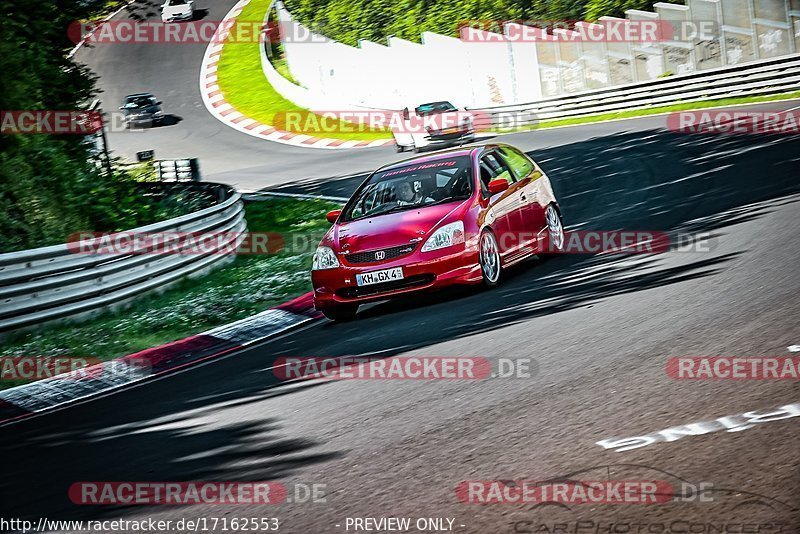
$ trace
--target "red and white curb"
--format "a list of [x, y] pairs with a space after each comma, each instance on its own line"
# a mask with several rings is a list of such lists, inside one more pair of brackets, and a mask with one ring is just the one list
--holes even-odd
[[0, 391], [0, 425], [13, 422], [105, 394], [136, 383], [177, 371], [238, 350], [298, 327], [322, 317], [313, 307], [312, 292], [250, 317], [171, 343], [142, 351], [71, 373], [64, 374]]
[[225, 16], [216, 35], [205, 51], [200, 72], [200, 93], [206, 107], [212, 115], [226, 125], [251, 136], [274, 142], [301, 147], [324, 149], [370, 148], [394, 144], [394, 139], [383, 139], [371, 141], [364, 141], [323, 138], [280, 130], [244, 115], [227, 102], [218, 84], [218, 67], [224, 43], [229, 34], [227, 21], [237, 17], [251, 0], [240, 0]]

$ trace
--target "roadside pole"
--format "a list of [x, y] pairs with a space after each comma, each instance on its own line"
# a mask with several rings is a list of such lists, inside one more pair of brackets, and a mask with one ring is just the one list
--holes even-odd
[[101, 102], [99, 99], [95, 99], [90, 106], [89, 111], [93, 111], [98, 113], [100, 121], [100, 135], [106, 170], [109, 176], [112, 176], [112, 171], [105, 128], [105, 122], [103, 112], [100, 106]]

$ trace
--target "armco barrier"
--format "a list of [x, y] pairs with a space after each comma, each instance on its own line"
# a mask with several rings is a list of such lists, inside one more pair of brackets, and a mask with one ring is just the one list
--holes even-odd
[[747, 96], [761, 96], [796, 91], [800, 86], [800, 53], [779, 58], [697, 72], [691, 74], [662, 78], [650, 81], [544, 99], [529, 103], [474, 109], [483, 112], [476, 126], [489, 129], [513, 122], [515, 117], [522, 118], [516, 125], [525, 125], [536, 121], [553, 120], [681, 103], [699, 102], [723, 98]]
[[[10, 253], [0, 254], [0, 333], [22, 328], [49, 321], [83, 314], [123, 303], [148, 291], [160, 289], [186, 276], [231, 259], [232, 255], [214, 252], [225, 243], [220, 243], [205, 254], [105, 254], [75, 253], [72, 248], [64, 244]], [[216, 197], [216, 204], [190, 214], [134, 229], [129, 233], [176, 232], [227, 232], [238, 245], [244, 238], [246, 223], [241, 195], [229, 186], [209, 183], [191, 183], [178, 186], [183, 188], [204, 191]]]

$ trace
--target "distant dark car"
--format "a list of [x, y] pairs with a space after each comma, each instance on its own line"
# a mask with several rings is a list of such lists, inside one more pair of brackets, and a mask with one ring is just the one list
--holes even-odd
[[154, 124], [160, 124], [163, 120], [163, 115], [161, 107], [162, 102], [157, 100], [153, 94], [149, 93], [139, 93], [126, 96], [120, 109], [124, 116], [127, 127], [146, 126], [150, 126]]

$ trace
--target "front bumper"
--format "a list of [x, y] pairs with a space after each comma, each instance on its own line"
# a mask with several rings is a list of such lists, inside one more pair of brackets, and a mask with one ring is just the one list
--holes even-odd
[[126, 124], [130, 127], [144, 127], [151, 126], [155, 123], [157, 123], [162, 119], [162, 115], [139, 115], [135, 116], [126, 118]]
[[166, 23], [173, 22], [188, 21], [192, 20], [194, 15], [192, 11], [188, 13], [178, 14], [172, 15], [166, 16], [168, 15], [162, 15], [162, 22]]
[[436, 132], [428, 134], [424, 139], [428, 145], [447, 145], [459, 143], [472, 142], [475, 138], [475, 132], [473, 128], [450, 133]]
[[[409, 293], [444, 287], [457, 284], [473, 284], [481, 281], [481, 271], [478, 262], [477, 243], [468, 243], [435, 251], [422, 253], [418, 250], [407, 256], [386, 262], [360, 265], [345, 265], [342, 254], [336, 254], [342, 266], [332, 269], [312, 271], [312, 284], [314, 288], [314, 304], [318, 310], [342, 304], [360, 304], [377, 301]], [[403, 280], [364, 286], [358, 286], [356, 282], [356, 274], [388, 269], [402, 267], [404, 276]]]

